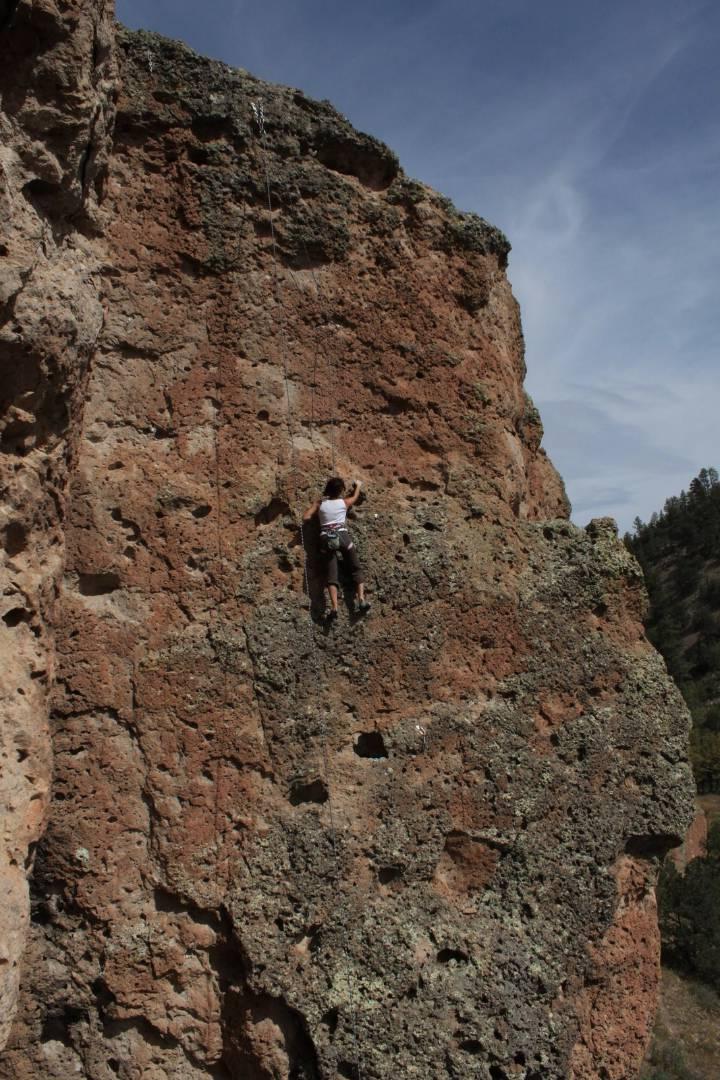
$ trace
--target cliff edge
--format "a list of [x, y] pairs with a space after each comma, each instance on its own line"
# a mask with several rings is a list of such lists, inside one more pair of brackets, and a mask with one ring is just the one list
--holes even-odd
[[[200, 57], [176, 42], [112, 27], [109, 7], [88, 0], [19, 2], [0, 9], [2, 39], [14, 58], [0, 74], [3, 111], [0, 384], [3, 421], [3, 783], [6, 799], [2, 989], [9, 1036], [0, 1064], [5, 1080], [265, 1078], [628, 1078], [638, 1071], [652, 1022], [660, 965], [654, 894], [658, 857], [681, 839], [692, 813], [685, 707], [642, 630], [643, 578], [607, 520], [572, 526], [561, 481], [541, 448], [541, 419], [525, 392], [521, 320], [505, 274], [509, 245], [499, 231], [406, 176], [386, 146], [356, 131], [330, 106]], [[374, 609], [364, 621], [347, 607], [328, 629], [312, 535], [300, 536], [300, 515], [330, 471], [363, 478], [367, 493], [352, 519]]]

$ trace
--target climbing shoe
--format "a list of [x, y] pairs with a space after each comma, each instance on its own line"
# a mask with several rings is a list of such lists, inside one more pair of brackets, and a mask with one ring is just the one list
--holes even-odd
[[335, 621], [338, 617], [338, 609], [331, 609], [326, 616], [326, 622], [331, 623]]
[[357, 609], [360, 614], [366, 614], [370, 609], [371, 605], [368, 601], [364, 600], [357, 604]]

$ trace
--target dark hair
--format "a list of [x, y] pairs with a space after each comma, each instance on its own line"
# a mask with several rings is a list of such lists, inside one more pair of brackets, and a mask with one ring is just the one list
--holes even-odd
[[323, 493], [324, 496], [331, 499], [335, 499], [340, 497], [345, 489], [345, 483], [340, 477], [331, 477], [326, 484]]

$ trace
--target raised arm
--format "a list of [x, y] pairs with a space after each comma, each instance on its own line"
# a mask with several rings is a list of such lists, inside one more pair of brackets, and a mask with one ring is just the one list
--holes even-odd
[[320, 505], [321, 499], [316, 499], [306, 510], [303, 515], [303, 521], [308, 522], [318, 511]]
[[344, 499], [345, 504], [347, 508], [351, 507], [358, 501], [361, 491], [361, 482], [357, 478], [354, 482], [354, 488], [352, 494]]

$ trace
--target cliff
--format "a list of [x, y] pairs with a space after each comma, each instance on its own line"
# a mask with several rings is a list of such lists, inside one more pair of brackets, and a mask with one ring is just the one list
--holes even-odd
[[18, 989], [19, 965], [28, 930], [28, 898], [26, 873], [47, 820], [51, 764], [49, 698], [55, 683], [54, 610], [63, 569], [65, 497], [79, 430], [89, 361], [96, 348], [103, 321], [95, 224], [98, 199], [102, 193], [112, 123], [114, 83], [111, 16], [91, 4], [20, 3], [4, 0], [0, 5], [0, 36], [3, 58], [0, 74], [0, 458], [2, 556], [0, 700], [0, 792], [3, 810], [0, 858], [2, 941], [0, 948], [0, 1043], [6, 1040]]
[[[682, 837], [692, 809], [685, 708], [644, 633], [641, 571], [604, 520], [582, 531], [569, 523], [562, 484], [541, 448], [541, 421], [525, 392], [520, 317], [505, 274], [509, 246], [501, 233], [403, 174], [393, 154], [324, 104], [199, 57], [175, 42], [113, 29], [99, 4], [36, 2], [7, 11], [2, 36], [14, 59], [0, 75], [3, 99], [3, 400], [5, 732], [3, 782], [13, 811], [7, 816], [5, 1014], [16, 1018], [0, 1063], [0, 1078], [144, 1078], [631, 1077], [640, 1066], [655, 1005], [659, 950], [654, 895], [658, 856]], [[364, 622], [348, 610], [328, 629], [311, 534], [306, 574], [299, 517], [330, 471], [363, 477], [368, 493], [352, 519], [374, 609]], [[31, 874], [33, 921], [28, 931], [25, 871]]]

